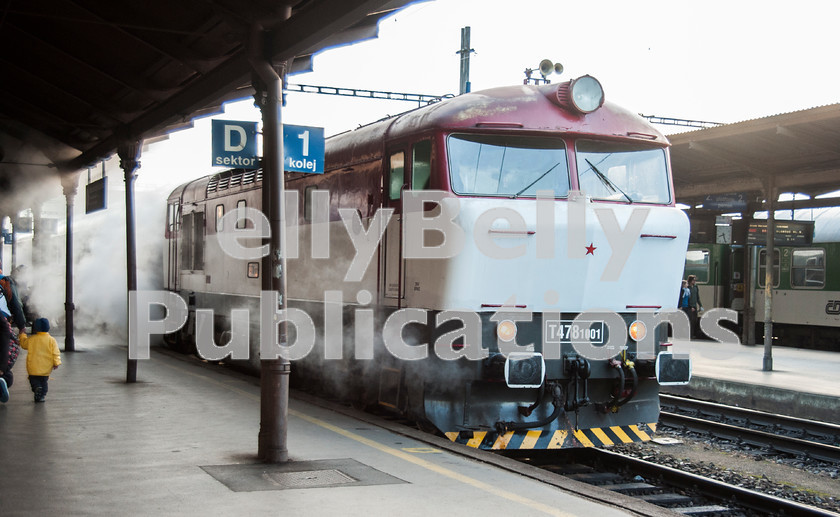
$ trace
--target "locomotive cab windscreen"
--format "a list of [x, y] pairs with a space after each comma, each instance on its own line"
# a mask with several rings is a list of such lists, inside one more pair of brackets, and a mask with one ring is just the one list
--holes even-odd
[[570, 185], [565, 141], [554, 138], [503, 136], [488, 134], [452, 134], [448, 139], [450, 178], [453, 193], [464, 195], [518, 197], [534, 197], [538, 190], [552, 190], [557, 197], [567, 197]]
[[579, 187], [594, 199], [635, 203], [667, 204], [671, 201], [665, 150], [631, 143], [590, 140], [579, 140], [576, 144], [576, 153]]
[[[451, 134], [447, 140], [451, 188], [454, 193], [466, 196], [497, 196], [510, 198], [535, 197], [538, 191], [552, 191], [557, 199], [567, 197], [571, 184], [569, 170], [570, 153], [564, 140], [556, 138], [486, 134]], [[670, 204], [671, 198], [665, 149], [642, 144], [582, 139], [575, 143], [573, 152], [577, 168], [578, 187], [593, 199], [630, 203]]]

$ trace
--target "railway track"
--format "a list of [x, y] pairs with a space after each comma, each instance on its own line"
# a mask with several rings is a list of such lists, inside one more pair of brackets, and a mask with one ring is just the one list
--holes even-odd
[[820, 422], [691, 399], [667, 395], [660, 395], [662, 410], [660, 416], [660, 425], [680, 429], [703, 433], [741, 445], [755, 447], [764, 450], [840, 464], [840, 425]]
[[522, 451], [506, 452], [506, 456], [566, 477], [639, 499], [665, 508], [678, 514], [697, 516], [742, 516], [775, 515], [811, 517], [838, 517], [837, 513], [783, 499], [680, 470], [602, 449], [590, 448], [552, 452], [543, 451], [538, 455], [528, 455]]
[[[583, 449], [536, 456], [510, 452], [506, 455], [561, 475], [634, 497], [684, 515], [730, 515], [839, 516], [834, 512], [755, 491], [707, 477], [604, 449]], [[660, 426], [710, 435], [744, 448], [840, 464], [840, 426], [836, 425], [662, 394]]]

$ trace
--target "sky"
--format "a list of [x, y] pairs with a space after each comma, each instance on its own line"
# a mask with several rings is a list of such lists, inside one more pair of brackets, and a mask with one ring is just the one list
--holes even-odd
[[[840, 102], [840, 71], [826, 59], [837, 46], [834, 27], [840, 16], [840, 2], [808, 0], [796, 2], [742, 0], [691, 2], [649, 0], [580, 2], [528, 0], [513, 3], [496, 0], [435, 0], [416, 4], [381, 21], [378, 39], [324, 51], [314, 56], [312, 72], [289, 76], [288, 83], [435, 95], [458, 94], [461, 27], [471, 27], [470, 81], [473, 91], [523, 82], [526, 68], [537, 68], [542, 58], [563, 64], [563, 74], [548, 76], [553, 83], [588, 74], [595, 76], [603, 85], [607, 99], [644, 115], [729, 123]], [[284, 123], [324, 128], [328, 136], [416, 107], [417, 103], [366, 99], [288, 92], [282, 116]], [[210, 166], [209, 118], [196, 120], [194, 129], [172, 133], [169, 140], [145, 149], [137, 188], [161, 188], [220, 170]], [[260, 121], [251, 99], [227, 104], [219, 119]], [[690, 130], [684, 127], [659, 125], [660, 132], [668, 134]]]
[[[378, 39], [324, 51], [313, 57], [313, 72], [289, 76], [289, 83], [434, 95], [458, 94], [461, 27], [471, 27], [470, 81], [473, 91], [523, 83], [526, 68], [535, 68], [545, 58], [564, 65], [564, 73], [548, 77], [554, 83], [589, 74], [600, 79], [607, 99], [643, 115], [729, 123], [840, 102], [840, 72], [830, 59], [837, 45], [835, 25], [840, 16], [840, 2], [801, 0], [795, 3], [772, 0], [706, 0], [702, 2], [651, 0], [624, 1], [500, 0], [435, 0], [419, 3], [381, 21]], [[124, 181], [116, 156], [104, 162], [109, 186], [108, 210], [84, 215], [84, 189], [88, 177], [83, 174], [76, 202], [75, 289], [78, 323], [122, 326], [125, 313], [125, 246]], [[166, 197], [177, 185], [224, 169], [211, 166], [210, 118], [195, 119], [194, 128], [171, 133], [167, 139], [145, 146], [135, 186], [137, 201], [138, 280], [140, 289], [153, 289], [159, 282]], [[417, 103], [365, 99], [289, 92], [282, 113], [283, 123], [323, 128], [328, 136], [416, 107]], [[213, 119], [260, 121], [260, 116], [251, 99], [226, 104], [224, 112]], [[56, 198], [44, 206], [48, 216], [64, 217], [64, 200], [56, 185]], [[61, 296], [42, 301], [46, 313], [55, 318], [63, 311]], [[62, 275], [39, 275], [56, 279], [57, 285], [41, 293], [62, 292]], [[63, 265], [63, 242], [57, 238], [55, 264]], [[656, 126], [665, 134], [690, 130], [674, 126]], [[102, 176], [101, 166], [90, 171], [93, 180]], [[26, 251], [21, 249], [19, 263], [28, 263]]]

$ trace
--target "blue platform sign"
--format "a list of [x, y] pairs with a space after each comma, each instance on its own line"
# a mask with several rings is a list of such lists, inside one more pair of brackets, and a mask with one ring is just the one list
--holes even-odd
[[323, 174], [324, 168], [325, 141], [323, 128], [291, 125], [283, 125], [284, 162], [283, 167], [286, 172], [292, 171], [297, 172]]
[[241, 121], [231, 121], [212, 119], [212, 166], [219, 166], [249, 169], [258, 167], [256, 138], [257, 132], [257, 122]]

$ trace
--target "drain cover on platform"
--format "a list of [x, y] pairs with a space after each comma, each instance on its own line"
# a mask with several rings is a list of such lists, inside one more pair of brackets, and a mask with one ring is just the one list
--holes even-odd
[[203, 470], [235, 492], [329, 487], [342, 486], [363, 486], [405, 483], [405, 481], [384, 473], [352, 459], [338, 459], [296, 462], [291, 461], [283, 464], [246, 464], [201, 466]]
[[264, 477], [281, 488], [303, 488], [329, 486], [340, 484], [355, 483], [357, 480], [335, 469], [330, 469], [326, 470], [316, 470], [292, 472], [264, 472]]

